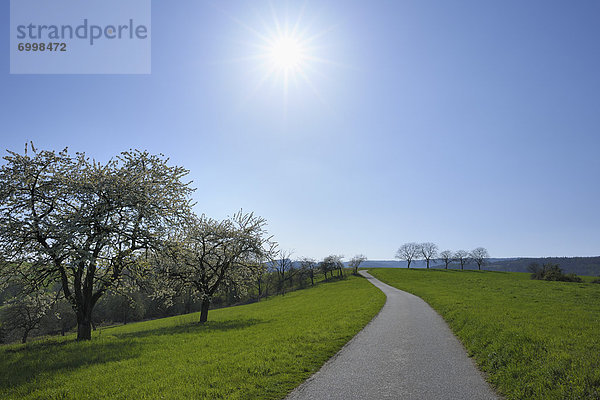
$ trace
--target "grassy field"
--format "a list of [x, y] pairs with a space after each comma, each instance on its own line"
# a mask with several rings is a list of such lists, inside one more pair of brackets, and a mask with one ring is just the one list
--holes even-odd
[[[600, 284], [533, 281], [524, 273], [444, 270], [368, 269], [371, 274], [384, 282], [421, 297], [443, 316], [499, 392], [509, 399], [600, 399]], [[587, 283], [595, 278], [585, 277]]]
[[192, 399], [279, 399], [312, 374], [364, 326], [379, 311], [385, 300], [384, 295], [362, 278], [350, 277], [346, 280], [320, 284], [316, 287], [291, 293], [254, 304], [210, 311], [208, 324], [199, 326], [197, 314], [162, 319], [95, 331], [92, 342], [77, 343], [72, 336], [23, 345], [11, 345], [0, 348], [0, 398], [5, 399]]

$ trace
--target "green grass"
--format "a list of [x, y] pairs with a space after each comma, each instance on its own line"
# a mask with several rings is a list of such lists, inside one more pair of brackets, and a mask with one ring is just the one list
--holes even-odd
[[59, 338], [22, 345], [11, 345], [0, 348], [0, 399], [100, 399], [279, 399], [312, 374], [364, 326], [379, 311], [385, 300], [384, 295], [362, 278], [350, 277], [345, 280], [321, 284], [314, 288], [298, 291], [257, 303], [210, 311], [208, 324], [198, 325], [198, 314], [168, 318], [95, 331], [92, 342], [76, 343], [73, 337]]
[[[498, 391], [509, 399], [600, 399], [600, 284], [534, 281], [525, 273], [441, 270], [368, 269], [372, 275], [391, 285], [421, 297], [442, 315]], [[585, 277], [587, 283], [595, 278]]]

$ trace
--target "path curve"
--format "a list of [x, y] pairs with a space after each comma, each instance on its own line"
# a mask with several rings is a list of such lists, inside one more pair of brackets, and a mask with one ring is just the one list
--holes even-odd
[[392, 399], [467, 399], [471, 400], [498, 399], [459, 341], [452, 333], [443, 319], [424, 301], [418, 297], [390, 286], [376, 279], [364, 270], [359, 272], [387, 295], [386, 303], [377, 316], [315, 374], [292, 392], [286, 399], [290, 400], [363, 399], [367, 400]]

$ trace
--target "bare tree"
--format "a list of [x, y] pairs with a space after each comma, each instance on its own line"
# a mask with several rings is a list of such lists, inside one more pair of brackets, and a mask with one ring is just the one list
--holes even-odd
[[203, 216], [191, 219], [179, 237], [173, 237], [166, 246], [163, 256], [157, 260], [162, 272], [173, 284], [172, 289], [177, 292], [184, 288], [193, 288], [202, 298], [200, 322], [206, 322], [212, 297], [220, 290], [233, 287], [237, 293], [253, 283], [257, 260], [267, 259], [271, 258], [274, 246], [265, 230], [266, 221], [262, 218], [240, 211], [230, 218], [220, 221]]
[[52, 151], [36, 151], [32, 145], [30, 153], [26, 148], [24, 156], [10, 151], [5, 163], [0, 169], [0, 261], [0, 277], [14, 275], [21, 264], [33, 265], [27, 279], [37, 284], [57, 281], [61, 283], [64, 297], [69, 301], [77, 317], [77, 340], [91, 340], [92, 312], [97, 302], [109, 289], [117, 284], [125, 273], [134, 273], [138, 265], [137, 260], [148, 250], [156, 247], [164, 233], [189, 211], [191, 188], [180, 180], [189, 172], [181, 167], [168, 166], [168, 159], [135, 150], [126, 152], [104, 164], [89, 159], [82, 152], [71, 157], [66, 149], [58, 154]]
[[445, 266], [445, 269], [448, 269], [449, 265], [453, 260], [454, 256], [453, 252], [450, 250], [443, 250], [439, 255], [440, 259], [444, 262]]
[[437, 255], [438, 248], [436, 244], [429, 242], [419, 243], [419, 250], [421, 255], [426, 261], [427, 268], [429, 269], [430, 265], [430, 260], [435, 258]]
[[343, 255], [330, 255], [332, 256], [328, 256], [333, 260], [334, 260], [334, 264], [339, 273], [339, 277], [343, 277], [344, 275], [344, 265], [342, 261], [344, 257]]
[[354, 275], [358, 275], [358, 269], [361, 263], [367, 260], [367, 256], [361, 254], [355, 256], [350, 260], [349, 264], [353, 269], [353, 273]]
[[293, 262], [292, 258], [293, 251], [289, 250], [285, 250], [281, 249], [278, 254], [278, 259], [274, 261], [274, 263], [278, 278], [278, 292], [283, 295], [285, 294], [285, 281], [294, 273], [293, 268]]
[[469, 262], [469, 254], [467, 251], [463, 250], [458, 250], [454, 255], [454, 259], [460, 263], [461, 269], [462, 270], [464, 269], [464, 265]]
[[300, 259], [300, 261], [301, 269], [305, 271], [307, 276], [309, 277], [311, 281], [311, 285], [314, 286], [314, 278], [315, 272], [318, 266], [317, 262], [313, 258], [309, 258], [305, 257]]
[[473, 259], [478, 266], [478, 270], [481, 270], [481, 266], [486, 264], [488, 257], [489, 259], [489, 255], [488, 250], [482, 247], [479, 247], [473, 250], [472, 250], [470, 254], [470, 258]]
[[303, 272], [296, 260], [291, 260], [291, 265], [288, 271], [286, 280], [287, 279], [289, 283], [289, 289], [293, 289], [295, 280], [298, 284], [299, 284], [303, 283], [301, 282], [303, 278]]
[[420, 252], [419, 244], [412, 242], [403, 244], [397, 251], [395, 257], [401, 260], [407, 261], [407, 268], [409, 268], [412, 261], [417, 258]]
[[255, 268], [255, 284], [257, 291], [257, 300], [261, 300], [260, 299], [265, 291], [265, 286], [268, 285], [268, 266], [264, 263], [259, 261]]

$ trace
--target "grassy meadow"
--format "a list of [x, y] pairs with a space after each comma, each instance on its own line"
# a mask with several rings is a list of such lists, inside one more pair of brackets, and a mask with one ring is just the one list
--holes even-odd
[[0, 398], [5, 399], [251, 399], [280, 399], [314, 372], [372, 319], [385, 302], [385, 296], [365, 279], [351, 276], [344, 280], [321, 283], [313, 288], [298, 291], [257, 303], [210, 311], [208, 324], [197, 324], [199, 313], [97, 330], [90, 342], [75, 342], [74, 337], [54, 338], [25, 345], [11, 345], [0, 347]]
[[479, 271], [407, 269], [368, 269], [377, 278], [393, 286], [421, 297], [442, 315], [498, 391], [509, 399], [600, 399], [600, 285], [588, 283], [595, 278], [585, 277], [585, 283], [552, 282], [531, 280], [529, 274]]

